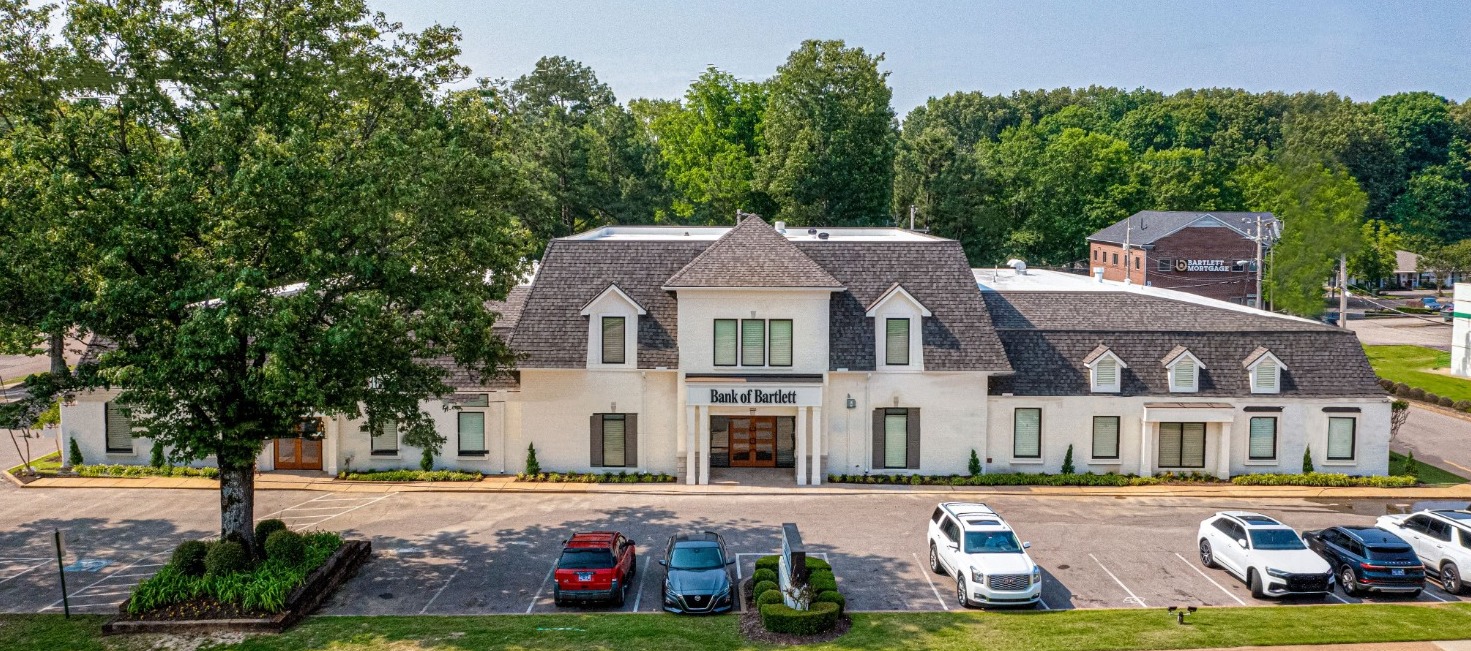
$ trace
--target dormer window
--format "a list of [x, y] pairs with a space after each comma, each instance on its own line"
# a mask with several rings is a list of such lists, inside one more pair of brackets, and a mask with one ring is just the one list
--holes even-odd
[[923, 371], [923, 342], [921, 337], [923, 318], [933, 316], [930, 311], [898, 283], [894, 284], [867, 307], [865, 315], [874, 319], [875, 347], [875, 365], [877, 369], [889, 371]]
[[606, 364], [624, 364], [626, 360], [626, 317], [620, 316], [602, 316], [602, 339], [601, 344], [602, 356], [601, 363]]
[[581, 315], [588, 317], [588, 347], [587, 368], [635, 368], [637, 358], [637, 318], [647, 313], [645, 309], [616, 285], [609, 285], [605, 290], [583, 307]]
[[1198, 391], [1200, 371], [1205, 368], [1204, 364], [1196, 357], [1182, 346], [1177, 346], [1161, 361], [1168, 370], [1170, 392], [1193, 393]]
[[885, 328], [885, 349], [884, 364], [890, 366], [906, 366], [910, 364], [910, 318], [887, 318]]
[[1255, 394], [1275, 394], [1280, 392], [1281, 378], [1281, 371], [1286, 368], [1285, 364], [1265, 347], [1259, 347], [1242, 362], [1250, 377], [1251, 392]]
[[1098, 393], [1118, 393], [1121, 389], [1121, 381], [1122, 369], [1127, 368], [1126, 364], [1106, 346], [1101, 344], [1084, 359], [1084, 366], [1090, 370], [1090, 381], [1091, 391]]

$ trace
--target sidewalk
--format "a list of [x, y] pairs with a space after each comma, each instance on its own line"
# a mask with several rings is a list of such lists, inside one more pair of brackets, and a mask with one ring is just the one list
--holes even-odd
[[[979, 486], [934, 486], [827, 484], [816, 486], [692, 485], [673, 483], [625, 484], [547, 483], [517, 482], [513, 476], [492, 476], [476, 482], [371, 482], [338, 480], [334, 478], [261, 473], [254, 484], [258, 490], [307, 490], [360, 493], [418, 492], [555, 493], [597, 493], [675, 495], [780, 495], [784, 494], [854, 496], [901, 493], [944, 495], [987, 494], [1062, 497], [1137, 497], [1342, 499], [1471, 500], [1471, 484], [1449, 486], [1393, 489], [1379, 488], [1342, 488], [1212, 485], [1192, 485], [1123, 487]], [[97, 478], [59, 477], [36, 479], [23, 488], [149, 488], [217, 490], [216, 480], [200, 478]]]

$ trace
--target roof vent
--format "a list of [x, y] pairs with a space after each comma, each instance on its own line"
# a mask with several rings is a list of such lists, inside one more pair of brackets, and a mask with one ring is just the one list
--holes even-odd
[[1009, 259], [1006, 264], [1010, 267], [1013, 268], [1018, 276], [1026, 275], [1026, 263], [1019, 259]]
[[779, 233], [786, 233], [786, 223], [783, 221], [776, 221], [774, 224], [774, 229]]
[[810, 236], [811, 235], [815, 236], [818, 232], [816, 228], [809, 228], [807, 232]]
[[1105, 268], [1102, 267], [1095, 267], [1092, 269], [1092, 273], [1097, 283], [1102, 283], [1104, 279]]
[[821, 232], [816, 235], [819, 240], [827, 240], [829, 237], [829, 233], [825, 232]]

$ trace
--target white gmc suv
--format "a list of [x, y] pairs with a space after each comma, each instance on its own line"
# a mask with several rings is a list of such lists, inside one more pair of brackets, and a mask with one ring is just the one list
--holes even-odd
[[1041, 571], [1025, 551], [1031, 543], [1020, 543], [1009, 525], [986, 504], [947, 502], [936, 506], [928, 526], [929, 556], [930, 569], [936, 573], [953, 575], [956, 579], [956, 599], [960, 607], [995, 605], [1037, 605], [1041, 600]]
[[1269, 517], [1255, 513], [1236, 511], [1218, 512], [1201, 522], [1198, 533], [1200, 561], [1208, 568], [1221, 567], [1245, 581], [1255, 598], [1307, 595], [1326, 596], [1332, 589], [1332, 568], [1324, 559], [1308, 548], [1295, 530]]
[[1444, 590], [1452, 594], [1456, 594], [1465, 590], [1464, 573], [1471, 570], [1471, 510], [1427, 510], [1408, 515], [1389, 515], [1379, 517], [1376, 525], [1399, 536], [1412, 546], [1429, 573], [1438, 577]]

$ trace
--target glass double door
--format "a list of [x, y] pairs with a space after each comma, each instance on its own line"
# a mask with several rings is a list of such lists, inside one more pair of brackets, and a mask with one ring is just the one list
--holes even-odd
[[276, 438], [274, 444], [274, 468], [280, 470], [323, 470], [323, 424], [321, 420], [313, 418], [304, 420], [293, 427], [290, 436]]
[[772, 416], [716, 416], [711, 418], [711, 461], [713, 466], [746, 467], [790, 467], [794, 462], [794, 437], [795, 421], [794, 417]]

